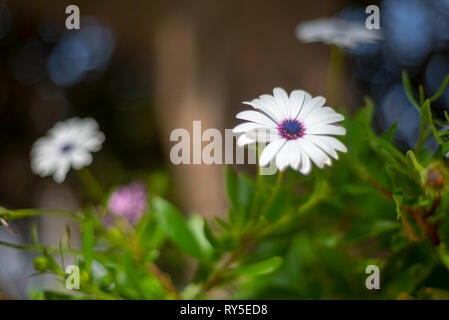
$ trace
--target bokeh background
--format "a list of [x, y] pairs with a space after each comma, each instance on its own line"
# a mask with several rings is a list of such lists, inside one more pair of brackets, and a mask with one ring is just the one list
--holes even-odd
[[[241, 102], [269, 92], [277, 85], [289, 90], [302, 88], [316, 95], [326, 95], [330, 47], [323, 44], [302, 44], [295, 37], [295, 27], [302, 21], [338, 15], [346, 19], [365, 21], [365, 7], [373, 3], [381, 7], [381, 27], [385, 40], [376, 44], [362, 45], [345, 53], [345, 71], [342, 77], [342, 100], [334, 107], [354, 110], [362, 105], [364, 95], [370, 95], [377, 105], [374, 126], [379, 132], [400, 120], [395, 139], [403, 149], [417, 140], [419, 119], [417, 112], [406, 98], [401, 85], [401, 71], [407, 70], [415, 84], [422, 83], [428, 96], [435, 92], [449, 71], [449, 0], [397, 0], [371, 1], [317, 0], [313, 1], [283, 0], [208, 1], [110, 0], [81, 1], [21, 0], [8, 1], [0, 0], [0, 205], [11, 209], [32, 207], [75, 210], [82, 205], [75, 174], [70, 173], [65, 184], [57, 185], [50, 178], [42, 179], [32, 174], [29, 159], [30, 145], [57, 121], [74, 116], [95, 118], [106, 135], [106, 142], [101, 152], [95, 155], [91, 171], [106, 186], [127, 183], [134, 179], [154, 179], [167, 186], [173, 202], [187, 212], [195, 212], [208, 216], [223, 214], [227, 205], [223, 190], [223, 167], [202, 165], [174, 166], [169, 162], [170, 132], [177, 127], [191, 130], [193, 120], [202, 120], [202, 128], [232, 128], [236, 123], [233, 115], [242, 108]], [[26, 298], [27, 287], [49, 281], [44, 277], [27, 277], [33, 274], [32, 254], [0, 247], [0, 292], [7, 298]], [[47, 218], [37, 221], [43, 233], [43, 242], [56, 243], [63, 222]], [[65, 7], [70, 4], [77, 4], [81, 11], [81, 30], [65, 30]], [[0, 240], [21, 243], [28, 242], [26, 231], [30, 221], [14, 224], [21, 236], [15, 236], [0, 227]], [[433, 106], [437, 115], [449, 104], [449, 90]]]

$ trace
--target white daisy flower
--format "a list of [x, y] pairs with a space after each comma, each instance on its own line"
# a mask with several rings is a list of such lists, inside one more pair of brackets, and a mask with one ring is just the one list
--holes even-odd
[[43, 177], [53, 175], [53, 179], [58, 183], [64, 182], [67, 173], [71, 167], [78, 169], [88, 165], [92, 162], [92, 157], [91, 152], [95, 152], [100, 150], [105, 139], [104, 133], [100, 132], [98, 124], [94, 119], [90, 118], [83, 119], [77, 118], [72, 118], [65, 121], [57, 123], [48, 131], [47, 136], [40, 138], [34, 143], [31, 153], [31, 167], [33, 172]]
[[296, 27], [296, 35], [298, 39], [304, 42], [323, 42], [327, 44], [334, 44], [339, 47], [352, 49], [361, 43], [373, 43], [382, 39], [382, 34], [380, 30], [374, 29], [367, 29], [365, 25], [361, 23], [353, 22], [336, 18], [327, 18], [303, 22]]
[[314, 98], [306, 92], [301, 90], [293, 90], [289, 96], [282, 88], [274, 88], [273, 95], [263, 95], [249, 102], [243, 102], [257, 110], [244, 111], [237, 114], [236, 118], [248, 121], [238, 125], [233, 129], [233, 133], [243, 133], [238, 139], [238, 145], [242, 146], [259, 142], [264, 142], [268, 143], [260, 155], [259, 162], [260, 166], [266, 166], [274, 159], [279, 170], [283, 171], [289, 166], [305, 175], [309, 174], [312, 169], [311, 161], [319, 168], [331, 165], [331, 158], [338, 159], [337, 151], [347, 152], [346, 147], [338, 140], [330, 135], [345, 135], [346, 129], [336, 123], [345, 119], [342, 115], [336, 112], [331, 107], [324, 106], [326, 99], [319, 96]]

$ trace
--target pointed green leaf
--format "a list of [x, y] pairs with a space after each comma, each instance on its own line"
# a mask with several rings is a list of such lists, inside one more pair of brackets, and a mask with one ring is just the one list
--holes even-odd
[[391, 143], [380, 137], [374, 135], [369, 137], [368, 136], [370, 146], [374, 151], [387, 160], [390, 164], [395, 166], [400, 170], [404, 170], [403, 166], [406, 162], [405, 156]]
[[240, 267], [239, 268], [235, 270], [235, 274], [238, 275], [252, 275], [250, 276], [265, 275], [274, 272], [275, 270], [279, 268], [282, 263], [282, 258], [276, 256], [260, 262], [251, 265]]
[[174, 243], [196, 258], [203, 261], [208, 259], [209, 257], [202, 249], [201, 245], [198, 241], [193, 232], [189, 227], [181, 213], [172, 204], [161, 198], [157, 197], [152, 200], [152, 206], [154, 213], [157, 217], [160, 224], [161, 228]]
[[398, 193], [394, 194], [393, 195], [393, 199], [396, 205], [397, 218], [398, 220], [401, 216], [401, 210], [403, 199], [403, 195]]
[[416, 171], [420, 175], [423, 169], [423, 168], [416, 158], [412, 150], [408, 150], [406, 154], [407, 163], [409, 167], [410, 168], [416, 170]]
[[405, 195], [409, 197], [415, 197], [419, 196], [422, 192], [420, 186], [407, 175], [400, 172], [392, 166], [387, 166], [386, 169], [392, 181], [394, 186], [398, 189]]
[[393, 138], [395, 133], [397, 129], [398, 123], [398, 121], [396, 121], [390, 128], [381, 135], [382, 138], [391, 143], [392, 141], [393, 143]]
[[449, 83], [449, 73], [445, 78], [441, 85], [439, 89], [430, 99], [429, 98], [430, 102], [432, 102], [438, 99], [444, 92], [446, 88]]
[[404, 89], [407, 97], [414, 107], [415, 107], [419, 112], [420, 108], [413, 93], [409, 77], [406, 71], [403, 71], [402, 74], [402, 80]]
[[428, 98], [424, 103], [421, 109], [421, 120], [423, 124], [427, 124], [431, 130], [435, 138], [440, 144], [444, 144], [444, 140], [441, 138], [439, 133], [433, 121], [433, 118], [430, 106], [430, 101]]

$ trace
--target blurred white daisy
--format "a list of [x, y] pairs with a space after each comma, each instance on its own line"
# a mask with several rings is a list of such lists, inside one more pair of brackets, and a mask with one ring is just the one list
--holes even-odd
[[374, 29], [367, 29], [365, 25], [361, 23], [353, 22], [336, 18], [329, 18], [327, 19], [319, 19], [311, 21], [307, 21], [300, 24], [296, 27], [296, 35], [298, 39], [304, 42], [323, 42], [327, 44], [334, 44], [339, 47], [352, 49], [361, 43], [373, 43], [382, 39], [382, 34], [380, 30]]
[[43, 177], [53, 175], [53, 179], [58, 183], [64, 182], [67, 173], [71, 168], [80, 169], [88, 165], [92, 162], [92, 157], [91, 152], [95, 152], [100, 150], [105, 139], [104, 133], [100, 132], [98, 124], [94, 119], [90, 118], [83, 119], [77, 118], [72, 118], [65, 121], [57, 123], [48, 131], [47, 136], [40, 138], [34, 143], [31, 153], [31, 167], [33, 172]]
[[336, 123], [345, 119], [342, 115], [336, 112], [331, 108], [325, 105], [325, 99], [319, 96], [313, 98], [307, 92], [300, 90], [292, 91], [289, 97], [282, 88], [274, 88], [273, 95], [262, 95], [258, 98], [246, 103], [258, 111], [250, 110], [241, 112], [237, 114], [236, 118], [248, 121], [238, 125], [233, 129], [233, 133], [243, 133], [238, 140], [238, 144], [242, 146], [259, 142], [264, 142], [268, 143], [260, 155], [259, 162], [260, 166], [266, 166], [274, 159], [279, 170], [283, 171], [289, 166], [305, 175], [309, 174], [312, 168], [311, 161], [318, 167], [322, 168], [326, 165], [331, 166], [331, 157], [338, 159], [337, 151], [346, 152], [346, 147], [338, 140], [330, 135], [345, 135], [346, 129]]

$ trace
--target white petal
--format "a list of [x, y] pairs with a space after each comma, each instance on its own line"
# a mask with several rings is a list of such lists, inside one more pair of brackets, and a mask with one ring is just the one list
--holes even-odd
[[305, 152], [301, 146], [299, 141], [298, 140], [296, 141], [298, 149], [301, 150], [301, 156], [300, 169], [299, 167], [300, 172], [304, 175], [308, 175], [312, 171], [312, 167], [310, 159]]
[[[329, 136], [314, 136], [320, 138], [320, 140], [324, 142], [334, 149], [341, 152], [346, 153], [347, 151], [347, 149], [343, 143], [342, 143], [337, 139], [333, 137]], [[311, 136], [313, 136], [312, 134]]]
[[288, 118], [288, 114], [286, 113], [286, 109], [278, 105], [277, 101], [275, 100], [274, 96], [266, 94], [264, 94], [259, 97], [265, 104], [269, 105], [279, 114], [279, 118], [280, 120], [279, 122], [285, 119]]
[[296, 119], [301, 109], [306, 101], [306, 95], [308, 95], [305, 91], [301, 90], [295, 90], [291, 92], [289, 99], [289, 103], [291, 115], [291, 118]]
[[330, 124], [339, 122], [344, 120], [344, 116], [340, 114], [335, 112], [331, 113], [329, 112], [325, 112], [327, 113], [316, 113], [315, 115], [309, 114], [303, 121], [303, 123], [307, 126], [312, 126], [318, 124]]
[[331, 146], [321, 139], [321, 136], [309, 135], [307, 135], [302, 138], [312, 143], [332, 157], [337, 160], [338, 160], [338, 156], [335, 150]]
[[335, 125], [314, 125], [316, 126], [307, 127], [305, 128], [306, 132], [306, 134], [310, 134], [329, 135], [345, 135], [347, 130], [343, 127]]
[[59, 167], [53, 175], [53, 179], [58, 183], [62, 183], [65, 180], [67, 172], [69, 171], [70, 167], [70, 163], [69, 163], [66, 161], [62, 162], [61, 162]]
[[262, 128], [266, 128], [266, 126], [261, 124], [250, 122], [247, 122], [240, 124], [233, 128], [233, 133], [244, 133], [248, 131], [257, 129]]
[[289, 164], [293, 169], [298, 170], [300, 164], [301, 158], [301, 150], [299, 149], [297, 144], [295, 140], [290, 140], [289, 142], [288, 140], [284, 148], [283, 152], [287, 153], [289, 160]]
[[321, 97], [322, 96], [317, 96], [312, 99], [305, 104], [301, 110], [297, 118], [299, 121], [303, 121], [309, 113], [318, 108], [322, 107], [325, 103], [326, 102], [325, 98]]
[[261, 142], [268, 142], [273, 141], [279, 139], [281, 139], [281, 135], [280, 137], [278, 130], [273, 129], [269, 129], [263, 128], [264, 129], [259, 129], [251, 130], [245, 133], [247, 137]]
[[271, 160], [275, 157], [278, 152], [282, 147], [285, 143], [287, 141], [283, 139], [279, 139], [274, 141], [270, 143], [265, 147], [261, 153], [259, 160], [259, 165], [261, 166], [265, 166], [269, 164]]
[[85, 166], [89, 165], [92, 161], [92, 155], [88, 152], [83, 151], [74, 152], [71, 158], [72, 164], [75, 169], [80, 169]]
[[276, 156], [276, 164], [277, 168], [281, 171], [283, 171], [288, 168], [290, 161], [290, 155], [286, 147], [288, 142], [279, 150], [279, 151]]
[[285, 90], [279, 87], [273, 89], [273, 95], [277, 105], [283, 113], [286, 118], [290, 118], [291, 114], [289, 104], [289, 98]]
[[243, 135], [240, 135], [237, 141], [238, 146], [242, 147], [246, 145], [252, 144], [256, 142], [256, 140], [250, 138], [245, 134], [241, 134]]
[[278, 109], [273, 98], [273, 103], [271, 104], [261, 99], [255, 99], [250, 102], [243, 102], [243, 104], [246, 104], [251, 106], [258, 110], [262, 111], [264, 113], [269, 117], [275, 122], [278, 123], [282, 121], [283, 117], [281, 113]]
[[300, 141], [302, 149], [307, 155], [315, 164], [318, 168], [323, 168], [325, 163], [329, 161], [329, 157], [320, 149], [314, 144], [305, 139], [301, 139]]
[[270, 127], [276, 128], [277, 126], [275, 122], [265, 115], [259, 112], [255, 111], [242, 111], [236, 115], [236, 118], [265, 125], [265, 126]]

